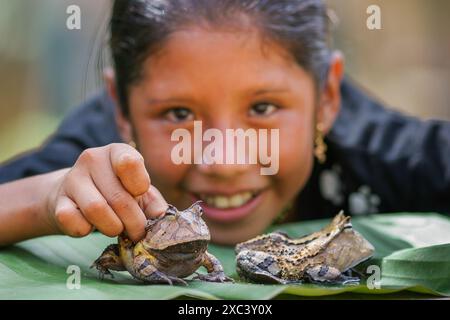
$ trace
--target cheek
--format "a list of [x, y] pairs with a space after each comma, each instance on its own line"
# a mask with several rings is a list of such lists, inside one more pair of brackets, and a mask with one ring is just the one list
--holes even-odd
[[182, 182], [190, 167], [189, 165], [175, 165], [171, 158], [171, 152], [176, 143], [171, 141], [171, 132], [164, 130], [159, 126], [151, 121], [139, 121], [135, 124], [137, 139], [139, 142], [139, 149], [145, 160], [146, 166], [152, 181], [152, 184], [158, 188], [163, 194], [169, 198], [177, 191], [177, 187]]
[[280, 130], [280, 155], [279, 172], [276, 177], [280, 194], [293, 196], [299, 192], [305, 185], [312, 171], [313, 161], [313, 133], [312, 122], [309, 117], [292, 117], [284, 123], [288, 124]]

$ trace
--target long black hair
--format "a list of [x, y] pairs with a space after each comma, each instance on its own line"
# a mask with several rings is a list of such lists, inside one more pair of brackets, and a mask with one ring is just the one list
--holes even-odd
[[266, 36], [280, 43], [289, 50], [298, 63], [312, 76], [317, 88], [322, 88], [326, 78], [330, 58], [329, 37], [329, 22], [325, 4], [320, 0], [115, 0], [110, 25], [111, 30], [110, 47], [116, 75], [116, 82], [120, 104], [124, 114], [128, 116], [128, 93], [130, 86], [139, 81], [143, 64], [149, 55], [161, 48], [170, 34], [186, 26], [202, 24], [212, 26], [241, 26], [244, 16]]

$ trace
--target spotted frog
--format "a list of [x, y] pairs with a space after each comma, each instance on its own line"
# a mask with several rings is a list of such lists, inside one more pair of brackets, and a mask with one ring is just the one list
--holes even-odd
[[[232, 281], [232, 279], [226, 276], [219, 260], [207, 251], [207, 246], [210, 240], [209, 228], [201, 217], [203, 211], [198, 201], [182, 212], [172, 205], [169, 206], [164, 216], [156, 219], [151, 219], [147, 221], [145, 238], [134, 244], [124, 233], [118, 237], [118, 243], [109, 245], [91, 267], [97, 268], [102, 279], [105, 275], [113, 275], [109, 270], [122, 271], [127, 271], [136, 279], [153, 284], [176, 284], [187, 285], [184, 278], [196, 273], [195, 279], [213, 282], [219, 282]], [[202, 274], [195, 272], [201, 266], [205, 267], [208, 273]]]
[[373, 256], [374, 248], [364, 237], [353, 228], [349, 217], [340, 212], [329, 225], [319, 231], [297, 239], [293, 239], [281, 232], [275, 232], [263, 235], [236, 245], [235, 249], [236, 253], [237, 271], [242, 278], [257, 282], [286, 284], [307, 281], [317, 283], [357, 284], [361, 280], [357, 277], [344, 274], [357, 265]]

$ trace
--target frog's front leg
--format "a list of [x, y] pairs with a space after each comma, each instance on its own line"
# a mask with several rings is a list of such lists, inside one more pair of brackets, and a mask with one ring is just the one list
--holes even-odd
[[290, 282], [279, 277], [281, 271], [279, 267], [277, 262], [273, 256], [267, 253], [260, 251], [247, 250], [243, 250], [237, 255], [236, 259], [237, 267], [237, 271], [240, 277], [257, 282], [270, 283], [285, 284]]
[[102, 280], [105, 275], [109, 275], [113, 278], [113, 274], [109, 270], [121, 271], [125, 271], [126, 269], [120, 256], [119, 251], [119, 246], [116, 244], [111, 244], [104, 250], [100, 257], [96, 259], [90, 268], [94, 267], [99, 271], [99, 275]]
[[204, 281], [215, 282], [235, 282], [231, 278], [225, 275], [223, 268], [220, 262], [216, 257], [209, 253], [205, 252], [202, 258], [201, 265], [206, 268], [208, 274], [204, 274], [196, 273], [196, 276], [192, 279], [196, 279]]
[[306, 270], [306, 274], [309, 279], [313, 282], [318, 282], [322, 283], [324, 282], [340, 284], [346, 285], [349, 284], [359, 284], [360, 278], [347, 276], [340, 272], [337, 268], [325, 265], [317, 265], [313, 267]]

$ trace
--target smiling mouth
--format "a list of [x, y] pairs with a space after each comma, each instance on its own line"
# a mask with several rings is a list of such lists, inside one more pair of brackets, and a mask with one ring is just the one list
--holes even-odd
[[259, 190], [255, 191], [247, 191], [238, 193], [231, 195], [209, 194], [204, 194], [202, 193], [198, 194], [194, 194], [197, 198], [201, 200], [209, 207], [220, 209], [231, 209], [241, 207], [250, 202], [260, 194], [263, 190]]

